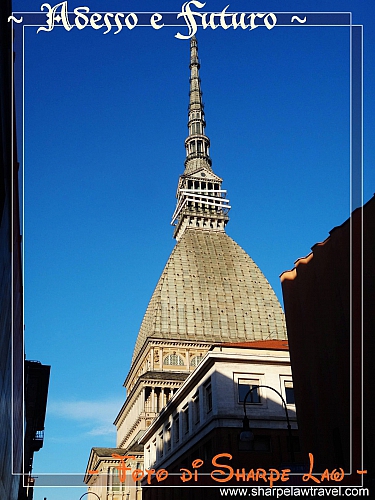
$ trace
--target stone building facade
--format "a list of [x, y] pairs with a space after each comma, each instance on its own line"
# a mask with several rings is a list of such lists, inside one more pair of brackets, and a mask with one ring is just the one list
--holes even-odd
[[[164, 498], [208, 498], [202, 486], [214, 488], [223, 485], [212, 478], [211, 473], [215, 468], [212, 463], [213, 457], [227, 453], [222, 462], [236, 470], [256, 468], [275, 468], [279, 470], [301, 458], [298, 444], [296, 416], [293, 395], [293, 383], [287, 341], [266, 341], [227, 343], [212, 346], [197, 369], [188, 377], [178, 392], [145, 432], [139, 441], [144, 447], [144, 469], [167, 470], [169, 475], [159, 485], [155, 475], [149, 486], [146, 477], [142, 482], [144, 499], [155, 498], [155, 487], [164, 486], [156, 498]], [[192, 465], [195, 460], [202, 460], [196, 485], [193, 480], [183, 482], [181, 469], [193, 470]], [[252, 440], [241, 439], [243, 428], [244, 404], [252, 435]], [[294, 448], [292, 454], [283, 399], [286, 403]], [[173, 486], [180, 488], [175, 496], [168, 492], [166, 486]], [[248, 394], [250, 386], [254, 390]], [[193, 491], [190, 486], [198, 487]], [[229, 479], [229, 485], [234, 483]]]

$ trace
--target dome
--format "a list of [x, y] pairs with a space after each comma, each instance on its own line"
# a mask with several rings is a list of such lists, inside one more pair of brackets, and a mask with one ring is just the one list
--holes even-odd
[[184, 232], [171, 254], [151, 298], [141, 325], [133, 353], [133, 363], [148, 338], [168, 340], [183, 340], [213, 343], [287, 338], [284, 314], [277, 298], [266, 278], [248, 254], [223, 231], [213, 231], [195, 228], [188, 228]]

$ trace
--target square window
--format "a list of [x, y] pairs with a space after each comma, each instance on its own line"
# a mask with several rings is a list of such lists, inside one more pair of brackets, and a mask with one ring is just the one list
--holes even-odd
[[240, 403], [243, 403], [246, 396], [246, 403], [253, 404], [258, 404], [261, 402], [260, 397], [259, 387], [260, 383], [258, 379], [238, 379], [238, 399]]
[[295, 404], [294, 392], [293, 383], [292, 381], [285, 381], [285, 395], [286, 403], [289, 404]]

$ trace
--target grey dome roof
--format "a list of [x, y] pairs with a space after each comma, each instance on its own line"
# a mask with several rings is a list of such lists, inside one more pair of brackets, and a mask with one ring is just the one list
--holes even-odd
[[171, 340], [181, 340], [215, 342], [238, 342], [251, 340], [280, 339], [287, 339], [284, 314], [277, 297], [263, 274], [247, 253], [224, 232], [189, 228], [184, 233], [172, 252], [157, 284], [144, 316], [135, 345], [132, 362], [136, 358], [148, 338]]

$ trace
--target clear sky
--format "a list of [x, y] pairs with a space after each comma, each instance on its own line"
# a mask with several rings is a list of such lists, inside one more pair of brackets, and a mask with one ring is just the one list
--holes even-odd
[[[24, 225], [25, 345], [27, 358], [51, 365], [44, 448], [35, 455], [34, 473], [84, 473], [92, 446], [115, 446], [115, 429], [112, 424], [125, 398], [124, 380], [128, 372], [136, 336], [151, 294], [175, 243], [170, 222], [175, 206], [176, 183], [184, 167], [189, 81], [189, 41], [174, 38], [179, 28], [167, 26], [160, 30], [138, 26], [131, 31], [124, 28], [118, 35], [88, 28], [36, 33], [37, 27], [24, 28]], [[350, 120], [349, 27], [276, 27], [270, 30], [199, 29], [197, 34], [207, 126], [214, 172], [222, 177], [232, 206], [227, 233], [250, 254], [268, 279], [282, 303], [279, 274], [293, 267], [295, 260], [308, 254], [315, 243], [326, 239], [331, 229], [349, 218]], [[375, 188], [373, 135], [374, 131], [374, 4], [365, 0], [232, 1], [228, 12], [312, 12], [353, 11], [353, 23], [364, 24], [364, 82], [365, 168], [364, 201], [371, 199]], [[68, 0], [69, 11], [82, 4], [97, 12], [181, 11], [182, 1]], [[65, 488], [35, 488], [34, 500], [74, 500], [86, 490]], [[41, 0], [14, 0], [13, 11], [40, 12]], [[207, 0], [205, 11], [222, 11], [227, 1]], [[22, 86], [17, 76], [18, 112], [21, 108]], [[17, 137], [22, 164], [22, 130]]]

